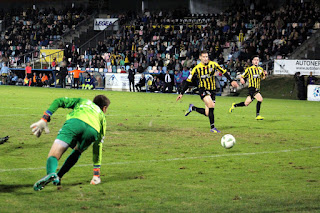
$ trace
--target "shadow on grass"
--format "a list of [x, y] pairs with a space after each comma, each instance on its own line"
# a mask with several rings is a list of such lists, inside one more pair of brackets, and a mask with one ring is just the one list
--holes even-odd
[[22, 192], [24, 193], [19, 192], [19, 193], [24, 194], [32, 194], [33, 188], [32, 190], [32, 185], [28, 184], [0, 184], [0, 194], [3, 193], [11, 193], [16, 191], [17, 190], [24, 188], [30, 188], [30, 193], [28, 193]]

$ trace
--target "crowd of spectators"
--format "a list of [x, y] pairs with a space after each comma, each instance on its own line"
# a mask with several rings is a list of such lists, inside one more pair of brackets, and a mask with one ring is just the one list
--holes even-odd
[[[87, 18], [92, 12], [91, 10], [81, 6], [77, 7], [68, 7], [58, 10], [53, 7], [40, 9], [38, 8], [16, 8], [10, 11], [2, 11], [0, 19], [4, 19], [5, 26], [8, 25], [1, 37], [0, 46], [0, 58], [5, 62], [21, 64], [23, 62], [27, 62], [31, 59], [31, 55], [27, 57], [27, 61], [21, 61], [22, 57], [19, 56], [44, 48], [50, 48], [55, 40], [59, 40], [62, 35], [72, 29], [83, 20]], [[37, 55], [33, 56], [37, 58]]]
[[[262, 62], [271, 68], [273, 64], [271, 60], [277, 57], [285, 58], [314, 32], [315, 26], [320, 23], [319, 8], [313, 3], [292, 3], [279, 8], [272, 8], [260, 7], [253, 3], [248, 7], [239, 3], [235, 3], [225, 12], [218, 14], [190, 14], [185, 10], [166, 12], [161, 11], [151, 13], [147, 11], [141, 15], [133, 13], [119, 16], [120, 22], [120, 30], [98, 42], [97, 46], [79, 52], [75, 43], [66, 45], [64, 62], [69, 66], [74, 67], [78, 66], [82, 68], [101, 68], [106, 72], [127, 72], [132, 65], [138, 73], [148, 72], [157, 75], [153, 85], [160, 84], [156, 88], [165, 88], [170, 91], [171, 87], [165, 87], [166, 82], [165, 75], [167, 71], [171, 76], [171, 82], [178, 88], [175, 76], [183, 75], [183, 71], [190, 71], [198, 62], [199, 52], [206, 49], [209, 53], [209, 58], [216, 61], [230, 72], [231, 77], [235, 77], [250, 65], [250, 56], [258, 54]], [[20, 14], [20, 16], [13, 16], [13, 22], [17, 23], [7, 30], [5, 39], [0, 44], [1, 51], [4, 46], [6, 51], [1, 52], [6, 56], [20, 54], [28, 48], [38, 48], [44, 44], [50, 45], [50, 39], [76, 24], [89, 14], [86, 10], [76, 9], [62, 11], [62, 15], [54, 10], [42, 11], [29, 10]], [[224, 86], [227, 80], [219, 76], [220, 85]]]

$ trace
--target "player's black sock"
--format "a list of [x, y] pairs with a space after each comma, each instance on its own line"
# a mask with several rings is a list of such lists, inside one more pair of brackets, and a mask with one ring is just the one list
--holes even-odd
[[66, 173], [73, 167], [80, 157], [81, 156], [81, 152], [77, 150], [73, 150], [71, 154], [68, 157], [61, 168], [60, 169], [57, 174], [61, 179], [62, 177], [65, 173]]
[[205, 115], [205, 109], [203, 108], [199, 108], [194, 106], [193, 105], [192, 110], [204, 115]]
[[214, 122], [214, 108], [209, 108], [209, 118], [211, 129], [215, 127]]
[[260, 112], [261, 104], [263, 102], [257, 101], [256, 110], [256, 116], [258, 116]]
[[245, 106], [245, 103], [243, 102], [240, 103], [236, 104], [235, 103], [234, 107], [240, 107]]

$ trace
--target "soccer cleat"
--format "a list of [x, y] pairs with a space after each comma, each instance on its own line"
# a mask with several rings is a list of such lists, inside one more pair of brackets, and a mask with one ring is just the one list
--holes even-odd
[[259, 115], [256, 117], [256, 120], [263, 120], [265, 118]]
[[188, 116], [192, 111], [192, 107], [195, 105], [191, 104], [190, 104], [188, 109], [185, 113], [185, 116]]
[[210, 131], [214, 133], [221, 133], [221, 131], [220, 131], [216, 128], [212, 128]]
[[60, 186], [61, 184], [61, 180], [58, 176], [53, 180], [53, 184], [57, 186]]
[[43, 189], [47, 184], [51, 182], [57, 178], [58, 178], [57, 174], [55, 173], [51, 173], [47, 175], [35, 183], [33, 187], [35, 191], [39, 191]]
[[235, 108], [235, 106], [234, 108], [235, 103], [232, 103], [232, 105], [230, 109], [229, 108], [229, 113], [232, 113]]

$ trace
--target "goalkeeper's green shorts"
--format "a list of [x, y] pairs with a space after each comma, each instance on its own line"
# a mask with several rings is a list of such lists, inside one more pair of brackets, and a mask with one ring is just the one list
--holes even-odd
[[86, 123], [78, 119], [70, 119], [65, 122], [63, 126], [59, 131], [57, 136], [57, 140], [58, 139], [68, 144], [72, 149], [77, 145], [78, 145], [78, 150], [82, 152], [86, 150], [91, 144], [92, 143], [99, 139], [98, 138], [99, 133], [92, 127]]

